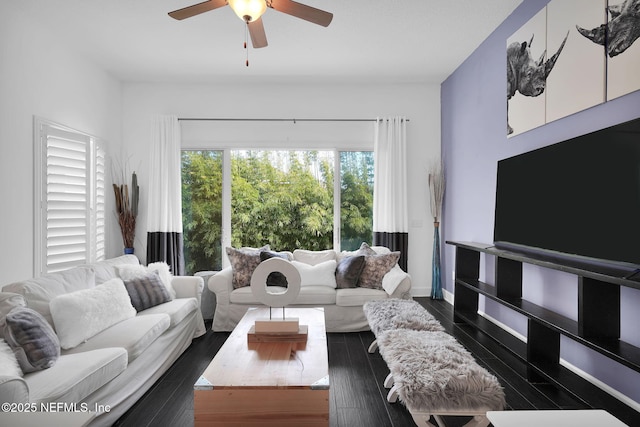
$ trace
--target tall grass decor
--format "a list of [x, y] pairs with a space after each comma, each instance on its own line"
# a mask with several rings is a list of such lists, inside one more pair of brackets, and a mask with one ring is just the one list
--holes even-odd
[[438, 300], [443, 299], [441, 274], [441, 260], [440, 237], [439, 229], [442, 211], [443, 201], [445, 189], [445, 177], [442, 162], [434, 162], [430, 168], [428, 174], [428, 179], [430, 195], [430, 208], [434, 221], [434, 235], [432, 265], [432, 283], [431, 298]]
[[137, 176], [134, 171], [131, 176], [131, 185], [125, 184], [119, 184], [114, 183], [113, 186], [115, 197], [116, 209], [116, 213], [121, 231], [125, 253], [133, 253], [136, 224], [136, 220], [138, 212], [139, 194], [139, 188], [137, 180]]

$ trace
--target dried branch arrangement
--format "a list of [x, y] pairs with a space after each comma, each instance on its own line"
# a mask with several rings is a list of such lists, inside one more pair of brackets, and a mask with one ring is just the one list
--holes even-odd
[[445, 190], [445, 175], [443, 166], [441, 162], [434, 162], [429, 169], [428, 176], [430, 195], [430, 203], [431, 213], [434, 219], [434, 223], [439, 223], [439, 219], [441, 218], [444, 194]]
[[139, 187], [137, 183], [137, 177], [135, 172], [132, 172], [131, 188], [126, 184], [118, 185], [114, 183], [113, 185], [115, 196], [116, 210], [123, 240], [124, 248], [133, 248], [135, 235], [136, 219], [138, 213], [139, 191]]

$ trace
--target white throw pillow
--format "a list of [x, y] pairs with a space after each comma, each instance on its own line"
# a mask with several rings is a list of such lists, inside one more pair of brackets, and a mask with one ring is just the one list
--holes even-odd
[[335, 272], [337, 263], [333, 260], [322, 262], [316, 265], [312, 265], [302, 262], [293, 260], [292, 263], [300, 273], [301, 279], [301, 286], [319, 285], [328, 286], [333, 288], [337, 287], [335, 276]]
[[309, 250], [297, 249], [293, 253], [293, 260], [311, 265], [316, 265], [326, 261], [332, 260], [336, 260], [337, 256], [334, 250], [313, 251]]
[[160, 278], [170, 295], [171, 299], [175, 299], [176, 293], [171, 283], [173, 278], [168, 265], [166, 262], [156, 262], [150, 264], [146, 267], [142, 265], [121, 264], [116, 267], [119, 277], [126, 282], [145, 277], [151, 272], [158, 271]]
[[50, 307], [56, 331], [62, 348], [67, 349], [75, 347], [85, 341], [113, 325], [129, 318], [135, 317], [136, 312], [121, 278], [115, 278], [93, 288], [60, 295], [51, 300]]
[[18, 362], [13, 351], [9, 345], [3, 340], [5, 339], [0, 338], [0, 377], [7, 376], [21, 376], [23, 375], [22, 371], [19, 366]]

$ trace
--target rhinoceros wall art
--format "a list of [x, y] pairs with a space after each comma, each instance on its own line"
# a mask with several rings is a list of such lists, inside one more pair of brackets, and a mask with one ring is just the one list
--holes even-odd
[[609, 0], [607, 11], [607, 22], [589, 29], [584, 28], [584, 22], [576, 25], [577, 31], [588, 40], [604, 48], [607, 56], [607, 101], [634, 91], [640, 89], [640, 34], [640, 0]]
[[506, 46], [507, 78], [507, 135], [510, 137], [601, 103], [640, 89], [640, 27], [640, 0], [552, 0], [528, 22], [508, 38]]

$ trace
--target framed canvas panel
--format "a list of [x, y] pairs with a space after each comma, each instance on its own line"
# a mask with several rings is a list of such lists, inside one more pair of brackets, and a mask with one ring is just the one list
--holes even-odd
[[607, 101], [640, 89], [640, 0], [609, 0], [609, 12], [607, 18], [608, 39], [607, 44]]
[[546, 96], [546, 123], [550, 122], [605, 102], [605, 78], [606, 62], [602, 47], [589, 40], [578, 31], [577, 26], [590, 29], [598, 27], [605, 23], [606, 0], [554, 0], [547, 4], [547, 61], [552, 63], [554, 54], [562, 47], [547, 77]]
[[546, 47], [546, 8], [544, 8], [507, 39], [507, 135], [511, 137], [539, 126], [545, 124], [544, 58]]

